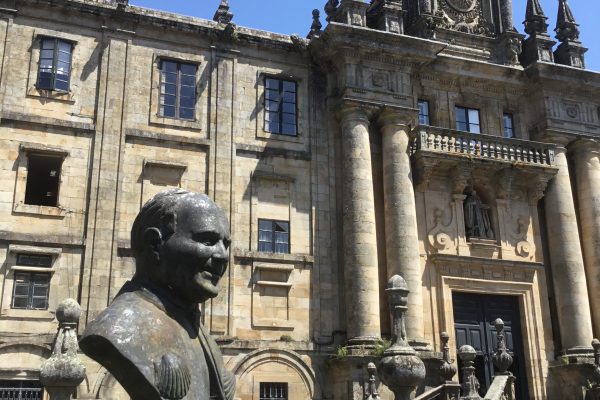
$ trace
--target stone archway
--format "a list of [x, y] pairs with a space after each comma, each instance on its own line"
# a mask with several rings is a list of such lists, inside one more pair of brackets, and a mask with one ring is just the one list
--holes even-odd
[[231, 370], [236, 376], [237, 381], [236, 398], [240, 400], [259, 400], [260, 383], [288, 383], [288, 400], [320, 399], [321, 395], [314, 371], [300, 355], [292, 351], [279, 349], [263, 349], [251, 352], [235, 363]]

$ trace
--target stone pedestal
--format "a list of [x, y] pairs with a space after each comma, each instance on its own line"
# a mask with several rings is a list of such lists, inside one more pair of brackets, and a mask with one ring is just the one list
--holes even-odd
[[600, 332], [600, 282], [598, 278], [600, 274], [600, 143], [590, 140], [585, 140], [575, 143], [574, 149], [575, 174], [577, 179], [577, 192], [578, 206], [581, 228], [584, 257], [593, 323], [595, 332]]
[[369, 122], [367, 113], [359, 107], [347, 105], [341, 109], [343, 175], [343, 230], [347, 326], [349, 345], [356, 346], [373, 344], [380, 336], [379, 295], [378, 261], [371, 159], [371, 152], [369, 138]]
[[415, 198], [413, 186], [409, 151], [409, 137], [407, 124], [413, 117], [411, 112], [384, 111], [378, 119], [381, 126], [382, 142], [384, 201], [385, 210], [386, 254], [388, 277], [397, 274], [402, 276], [407, 282], [410, 291], [406, 321], [407, 336], [411, 339], [411, 344], [418, 350], [423, 350], [426, 346], [424, 339], [424, 328], [422, 282], [422, 274], [420, 261]]
[[582, 253], [580, 245], [580, 240], [565, 148], [557, 146], [555, 158], [555, 165], [560, 169], [555, 177], [549, 184], [545, 198], [546, 222], [548, 233], [548, 246], [556, 297], [558, 320], [561, 334], [563, 350], [571, 354], [584, 353], [591, 353], [592, 330], [590, 308]]

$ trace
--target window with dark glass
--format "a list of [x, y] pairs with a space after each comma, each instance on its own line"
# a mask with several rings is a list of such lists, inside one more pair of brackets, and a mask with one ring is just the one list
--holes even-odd
[[420, 100], [418, 101], [419, 121], [419, 125], [430, 125], [430, 106], [429, 101], [425, 100]]
[[25, 193], [25, 204], [56, 207], [58, 204], [58, 195], [61, 169], [63, 160], [63, 156], [44, 154], [28, 153], [26, 192]]
[[265, 77], [265, 130], [272, 133], [290, 136], [295, 136], [297, 133], [297, 82]]
[[260, 382], [260, 394], [259, 396], [260, 400], [272, 400], [270, 399], [287, 400], [288, 398], [288, 383], [270, 383]]
[[289, 243], [289, 222], [264, 219], [259, 219], [259, 235], [258, 250], [259, 252], [282, 253], [289, 253], [290, 246]]
[[159, 116], [166, 117], [193, 120], [195, 119], [196, 91], [196, 79], [197, 65], [184, 63], [168, 60], [161, 60], [160, 106]]
[[515, 137], [514, 128], [514, 123], [512, 114], [507, 113], [503, 113], [503, 137], [506, 138], [513, 138]]
[[42, 38], [41, 43], [37, 87], [39, 89], [54, 90], [68, 92], [70, 85], [71, 63], [72, 57], [73, 43], [55, 38]]
[[479, 109], [468, 108], [457, 106], [455, 107], [456, 121], [456, 130], [464, 131], [477, 134], [481, 133], [480, 118]]
[[44, 391], [40, 382], [32, 380], [31, 381], [19, 380], [0, 380], [0, 399], [20, 400], [22, 399], [39, 400], [43, 400]]
[[22, 271], [16, 270], [14, 273], [14, 282], [11, 308], [16, 309], [43, 310], [48, 309], [48, 301], [50, 277], [50, 273], [43, 271], [52, 267], [52, 256], [44, 255], [22, 254], [17, 254], [17, 266], [22, 267], [34, 267], [40, 271]]

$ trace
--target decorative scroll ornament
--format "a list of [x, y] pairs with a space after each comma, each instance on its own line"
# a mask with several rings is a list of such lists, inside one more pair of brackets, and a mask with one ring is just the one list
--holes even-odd
[[524, 217], [520, 217], [517, 222], [518, 226], [516, 233], [511, 233], [512, 237], [517, 240], [515, 247], [516, 254], [521, 257], [525, 258], [530, 257], [533, 253], [532, 245], [530, 243], [527, 238], [529, 229], [529, 220]]
[[494, 32], [494, 28], [484, 16], [480, 2], [476, 0], [444, 0], [441, 4], [441, 8], [438, 12], [442, 20], [441, 25], [443, 28], [467, 33], [492, 36]]
[[450, 250], [450, 247], [455, 243], [448, 233], [448, 229], [454, 224], [454, 211], [451, 205], [451, 216], [450, 221], [447, 225], [443, 223], [445, 212], [439, 208], [434, 209], [434, 222], [435, 226], [429, 231], [428, 236], [429, 243], [434, 251], [441, 252]]

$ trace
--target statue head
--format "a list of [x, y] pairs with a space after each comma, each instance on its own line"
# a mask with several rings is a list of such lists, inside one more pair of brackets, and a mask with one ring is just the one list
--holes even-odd
[[227, 218], [221, 209], [206, 195], [195, 193], [180, 189], [161, 191], [144, 205], [136, 218], [131, 231], [131, 244], [136, 260], [136, 276], [157, 286], [167, 289], [187, 303], [200, 303], [218, 295], [218, 282], [225, 272], [229, 257], [230, 236]]

